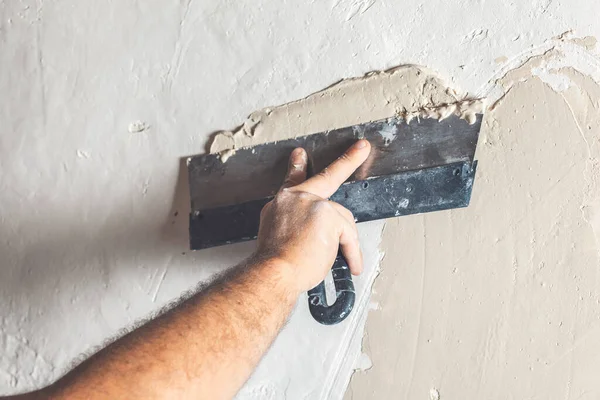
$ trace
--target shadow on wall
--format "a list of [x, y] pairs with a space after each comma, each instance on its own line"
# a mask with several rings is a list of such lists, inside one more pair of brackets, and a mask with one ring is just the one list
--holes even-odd
[[[208, 249], [201, 252], [190, 252], [188, 234], [189, 196], [186, 157], [179, 159], [179, 171], [170, 209], [167, 215], [154, 215], [150, 213], [142, 219], [132, 211], [138, 204], [133, 200], [118, 207], [111, 207], [112, 212], [104, 218], [90, 218], [94, 223], [72, 219], [60, 215], [39, 217], [46, 211], [41, 207], [32, 211], [32, 219], [20, 223], [18, 231], [9, 231], [4, 224], [0, 225], [0, 252], [3, 256], [4, 264], [0, 271], [0, 297], [4, 304], [0, 306], [0, 314], [5, 314], [2, 328], [18, 329], [24, 325], [34, 325], [37, 329], [56, 324], [61, 318], [70, 323], [67, 306], [83, 299], [79, 306], [87, 307], [105, 296], [121, 295], [124, 300], [144, 303], [144, 296], [151, 312], [158, 307], [154, 304], [161, 282], [157, 282], [161, 271], [176, 271], [175, 276], [191, 277], [187, 281], [173, 285], [165, 296], [176, 297], [183, 291], [195, 286], [199, 275], [204, 279], [227, 266], [237, 263], [252, 251], [254, 243]], [[123, 289], [122, 293], [115, 293], [114, 287]], [[131, 315], [135, 320], [142, 315]], [[160, 200], [154, 199], [154, 203], [160, 204]]]

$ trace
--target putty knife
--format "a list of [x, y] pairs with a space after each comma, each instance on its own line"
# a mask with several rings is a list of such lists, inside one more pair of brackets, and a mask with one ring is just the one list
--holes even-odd
[[[402, 118], [392, 118], [237, 150], [235, 154], [223, 162], [218, 154], [207, 154], [191, 157], [187, 160], [191, 201], [191, 210], [189, 222], [190, 245], [193, 250], [256, 239], [258, 233], [260, 212], [263, 206], [273, 198], [283, 182], [290, 153], [297, 147], [302, 147], [308, 152], [309, 170], [317, 173], [330, 164], [358, 139], [365, 138], [371, 143], [372, 149], [369, 158], [330, 199], [349, 209], [358, 222], [469, 206], [476, 166], [474, 158], [482, 117], [479, 113], [472, 124], [454, 115], [440, 121], [432, 118], [414, 119], [407, 123]], [[354, 306], [355, 292], [350, 271], [343, 257], [339, 253], [332, 268], [336, 297], [334, 304], [328, 305], [323, 282], [308, 292], [309, 309], [316, 321], [327, 325], [339, 323], [347, 317]]]

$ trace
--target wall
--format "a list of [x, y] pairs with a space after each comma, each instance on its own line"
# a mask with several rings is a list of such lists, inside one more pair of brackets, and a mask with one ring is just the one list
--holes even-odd
[[[543, 53], [551, 44], [550, 38], [573, 28], [579, 37], [600, 34], [596, 21], [599, 6], [592, 2], [541, 1], [508, 3], [497, 0], [386, 3], [382, 1], [271, 2], [125, 1], [118, 2], [32, 1], [0, 2], [0, 205], [2, 267], [0, 277], [0, 393], [8, 394], [38, 387], [58, 377], [79, 354], [88, 352], [140, 318], [146, 317], [199, 281], [247, 256], [252, 250], [252, 243], [190, 254], [186, 247], [186, 197], [181, 158], [204, 151], [210, 133], [236, 126], [253, 110], [298, 99], [342, 79], [409, 62], [431, 67], [471, 94], [499, 96], [506, 89], [494, 82], [532, 55]], [[271, 373], [296, 345], [297, 332], [286, 332], [241, 397], [301, 398], [306, 395], [339, 397], [352, 365], [343, 355], [363, 326], [360, 317], [343, 328], [348, 339], [337, 345], [331, 344], [340, 331], [322, 331], [309, 324], [301, 301], [294, 317], [302, 327], [327, 340], [319, 358], [289, 365], [290, 375]], [[403, 382], [406, 396], [425, 396], [441, 385], [439, 375], [427, 376], [422, 370], [434, 364], [448, 368], [466, 367], [459, 360], [433, 359], [409, 346], [412, 356], [408, 373], [389, 376]], [[477, 351], [495, 336], [487, 318], [470, 318], [479, 346], [467, 353], [480, 375], [464, 375], [502, 393], [506, 386], [484, 380]], [[372, 272], [377, 270], [381, 225], [360, 228]], [[562, 63], [576, 63], [585, 76], [595, 76], [596, 53], [578, 45]], [[350, 387], [366, 397], [374, 391], [370, 376], [385, 377], [373, 353], [374, 367]], [[590, 322], [577, 317], [566, 333], [574, 346], [589, 340]], [[483, 296], [493, 288], [494, 279], [483, 272], [476, 284]], [[422, 306], [406, 310], [407, 319], [436, 318]], [[503, 147], [507, 152], [534, 151], [537, 146], [522, 147], [518, 141]], [[573, 359], [570, 366], [577, 377], [578, 366], [596, 365], [595, 360]], [[556, 279], [555, 285], [587, 279], [577, 273]], [[308, 380], [298, 381], [315, 365], [330, 365]], [[407, 345], [402, 335], [396, 341], [382, 341], [400, 352]], [[566, 312], [595, 316], [572, 303], [565, 303]], [[563, 162], [586, 156], [585, 147], [577, 147]], [[503, 100], [511, 110], [525, 86]], [[403, 292], [383, 286], [378, 291], [397, 299]], [[469, 287], [457, 286], [452, 292], [468, 298]], [[527, 130], [538, 133], [545, 126], [531, 123]], [[558, 307], [561, 298], [549, 295], [546, 301]], [[384, 261], [382, 279], [393, 279]], [[516, 304], [527, 300], [527, 292], [515, 297]], [[488, 165], [497, 165], [494, 159], [481, 153]], [[366, 292], [371, 274], [361, 283]], [[487, 236], [477, 238], [491, 248]], [[477, 201], [472, 215], [481, 215]], [[597, 245], [587, 240], [586, 250]], [[582, 106], [573, 99], [574, 111]], [[296, 385], [286, 391], [286, 381]], [[553, 103], [563, 112], [565, 104]], [[531, 233], [532, 225], [519, 234]], [[565, 396], [578, 394], [565, 389]], [[407, 268], [402, 278], [411, 277]], [[529, 159], [543, 156], [534, 152]]]
[[505, 94], [493, 101], [485, 117], [478, 150], [479, 165], [473, 198], [469, 209], [411, 217], [388, 222], [384, 230], [382, 248], [386, 255], [381, 266], [382, 272], [375, 284], [373, 298], [380, 306], [370, 313], [362, 349], [371, 356], [373, 368], [355, 375], [346, 398], [416, 398], [420, 397], [505, 399], [510, 398], [546, 399], [553, 398], [596, 399], [600, 394], [596, 371], [600, 362], [600, 344], [595, 340], [600, 326], [598, 267], [600, 263], [600, 192], [598, 188], [600, 149], [600, 84], [582, 71], [591, 71], [584, 48], [570, 41], [555, 40], [544, 54], [526, 58], [521, 66], [511, 69], [496, 82]]

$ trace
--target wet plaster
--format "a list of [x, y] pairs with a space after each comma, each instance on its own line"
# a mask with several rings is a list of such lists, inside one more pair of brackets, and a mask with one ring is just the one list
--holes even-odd
[[[592, 340], [600, 325], [598, 267], [600, 263], [598, 236], [599, 193], [597, 183], [599, 173], [600, 87], [592, 77], [567, 64], [569, 48], [561, 47], [566, 37], [560, 36], [552, 46], [538, 55], [527, 56], [521, 64], [495, 79], [477, 153], [480, 164], [472, 203], [469, 208], [388, 220], [383, 227], [381, 273], [375, 281], [373, 299], [378, 307], [369, 313], [360, 351], [355, 338], [345, 356], [355, 360], [355, 372], [345, 398], [413, 398], [427, 392], [433, 398], [459, 398], [466, 397], [503, 398], [520, 395], [550, 397], [557, 393], [576, 396], [599, 393], [600, 387], [594, 381], [596, 365], [600, 365], [600, 346]], [[415, 110], [436, 109], [436, 105], [454, 103], [467, 96], [448, 86], [438, 75], [422, 67], [404, 66], [341, 82], [296, 102], [255, 112], [237, 130], [216, 135], [211, 151], [233, 148], [318, 132], [393, 115], [408, 115]], [[586, 49], [590, 39], [568, 41]], [[375, 272], [369, 269], [366, 282], [372, 282]], [[366, 301], [357, 310], [363, 314]]]
[[486, 113], [477, 154], [479, 164], [472, 202], [468, 209], [409, 217], [386, 222], [383, 235], [381, 275], [375, 282], [373, 299], [379, 303], [378, 309], [370, 312], [362, 349], [370, 356], [374, 367], [365, 372], [355, 372], [346, 399], [407, 398], [423, 397], [434, 388], [444, 398], [578, 398], [593, 399], [600, 395], [596, 371], [600, 365], [600, 343], [595, 339], [600, 329], [599, 187], [600, 87], [597, 80], [568, 65], [564, 50], [557, 47], [526, 60], [522, 65], [507, 72], [495, 82], [504, 92]]

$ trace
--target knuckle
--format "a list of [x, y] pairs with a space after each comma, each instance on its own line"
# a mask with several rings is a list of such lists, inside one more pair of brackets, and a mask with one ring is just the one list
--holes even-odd
[[310, 193], [302, 191], [297, 189], [293, 186], [284, 188], [276, 195], [275, 200], [280, 204], [289, 202], [306, 203], [313, 200], [314, 196]]
[[319, 200], [314, 203], [315, 207], [317, 207], [324, 210], [331, 206], [326, 202], [328, 201], [323, 200]]
[[350, 210], [338, 203], [333, 203], [343, 216], [347, 218], [352, 221], [356, 221], [355, 220], [354, 214]]
[[319, 202], [322, 206], [324, 209], [329, 210], [333, 210], [333, 206], [331, 202], [329, 200], [323, 199], [324, 200], [319, 200]]
[[299, 199], [305, 201], [305, 200], [309, 200], [311, 197], [311, 195], [309, 193], [305, 192], [301, 191], [303, 192], [299, 192], [298, 195]]
[[283, 186], [284, 188], [292, 186], [295, 186], [295, 183], [293, 177], [289, 176], [284, 180]]
[[331, 173], [327, 167], [320, 172], [319, 173], [318, 175], [326, 179], [329, 179], [331, 177]]
[[309, 203], [317, 203], [323, 200], [319, 197], [309, 192], [306, 192], [302, 191], [298, 193], [298, 197], [302, 202]]
[[325, 200], [318, 200], [313, 203], [313, 208], [315, 211], [324, 213], [326, 212], [330, 212], [332, 208], [332, 206], [329, 201]]
[[291, 195], [291, 189], [287, 187], [284, 187], [278, 192], [274, 199], [274, 200], [279, 201], [280, 201], [283, 199], [285, 199]]
[[346, 153], [344, 153], [337, 159], [343, 162], [347, 162], [351, 161], [351, 160], [350, 156]]
[[281, 191], [276, 194], [272, 201], [267, 204], [279, 205], [282, 203], [284, 203], [289, 196], [288, 189], [284, 188]]
[[261, 209], [260, 216], [262, 217], [269, 211], [272, 206], [273, 200], [269, 202]]
[[343, 211], [346, 215], [347, 217], [353, 221], [355, 221], [355, 219], [354, 215], [351, 211], [346, 208], [342, 206]]

